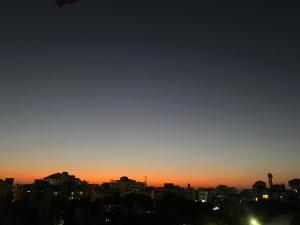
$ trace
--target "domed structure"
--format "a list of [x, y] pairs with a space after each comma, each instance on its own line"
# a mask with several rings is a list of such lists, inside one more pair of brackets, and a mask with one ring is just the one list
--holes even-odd
[[267, 186], [265, 182], [263, 181], [257, 181], [252, 185], [254, 186], [252, 186], [255, 191], [262, 192], [266, 190], [267, 188]]

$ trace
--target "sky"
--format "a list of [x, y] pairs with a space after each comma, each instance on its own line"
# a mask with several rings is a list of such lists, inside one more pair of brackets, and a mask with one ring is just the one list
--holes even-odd
[[300, 25], [299, 5], [294, 1], [183, 1], [175, 0], [115, 1], [81, 0], [77, 3], [58, 7], [53, 0], [28, 0], [19, 2], [7, 0], [1, 4], [0, 17], [0, 178], [13, 177], [20, 183], [27, 183], [55, 172], [67, 171], [92, 183], [99, 183], [125, 175], [143, 182], [146, 175], [149, 185], [161, 185], [165, 182], [173, 182], [184, 186], [189, 183], [193, 186], [213, 186], [224, 184], [240, 187], [249, 187], [257, 180], [267, 180], [267, 173], [271, 171], [274, 175], [274, 183], [285, 183], [289, 180], [300, 176], [300, 117]]

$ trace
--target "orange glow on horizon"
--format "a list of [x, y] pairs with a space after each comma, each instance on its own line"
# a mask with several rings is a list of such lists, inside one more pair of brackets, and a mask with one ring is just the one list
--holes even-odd
[[[173, 183], [180, 186], [185, 187], [189, 184], [193, 187], [214, 187], [218, 185], [223, 184], [240, 188], [246, 188], [251, 187], [254, 182], [260, 178], [255, 176], [242, 179], [239, 177], [234, 177], [222, 176], [216, 177], [210, 174], [206, 175], [195, 175], [187, 177], [181, 176], [174, 174], [169, 174], [165, 172], [160, 174], [154, 173], [147, 173], [144, 171], [147, 175], [147, 182], [148, 186], [163, 186], [164, 183]], [[108, 172], [104, 171], [97, 173], [93, 171], [62, 170], [44, 169], [37, 170], [16, 171], [12, 172], [1, 170], [0, 174], [0, 178], [13, 177], [16, 183], [32, 183], [36, 179], [42, 179], [47, 176], [54, 173], [59, 172], [67, 171], [71, 174], [74, 175], [82, 180], [88, 181], [89, 183], [100, 184], [104, 182], [109, 182], [112, 180], [116, 180], [123, 176], [127, 176], [132, 179], [143, 182], [145, 180], [145, 176], [140, 175], [143, 171], [140, 171], [140, 173], [120, 173], [120, 171], [112, 171]]]

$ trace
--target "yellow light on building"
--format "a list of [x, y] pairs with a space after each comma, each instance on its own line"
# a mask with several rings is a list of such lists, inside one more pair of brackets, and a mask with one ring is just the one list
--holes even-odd
[[264, 199], [269, 199], [269, 195], [267, 194], [265, 194], [261, 197]]

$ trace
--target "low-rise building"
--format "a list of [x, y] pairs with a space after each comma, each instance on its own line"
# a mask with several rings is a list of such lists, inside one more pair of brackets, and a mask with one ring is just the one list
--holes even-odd
[[13, 188], [14, 178], [6, 178], [3, 180], [4, 179], [0, 179], [0, 202], [8, 202], [13, 200]]
[[144, 193], [146, 187], [146, 183], [144, 182], [139, 182], [129, 178], [125, 176], [124, 176], [117, 180], [112, 180], [111, 182], [107, 183], [103, 183], [102, 185], [104, 189], [109, 190], [113, 192], [117, 192], [121, 194], [121, 195], [125, 195], [129, 193]]
[[61, 173], [56, 173], [48, 176], [44, 178], [45, 181], [51, 185], [57, 186], [66, 184], [71, 185], [81, 184], [81, 180], [73, 175], [71, 175], [67, 172], [63, 172]]

